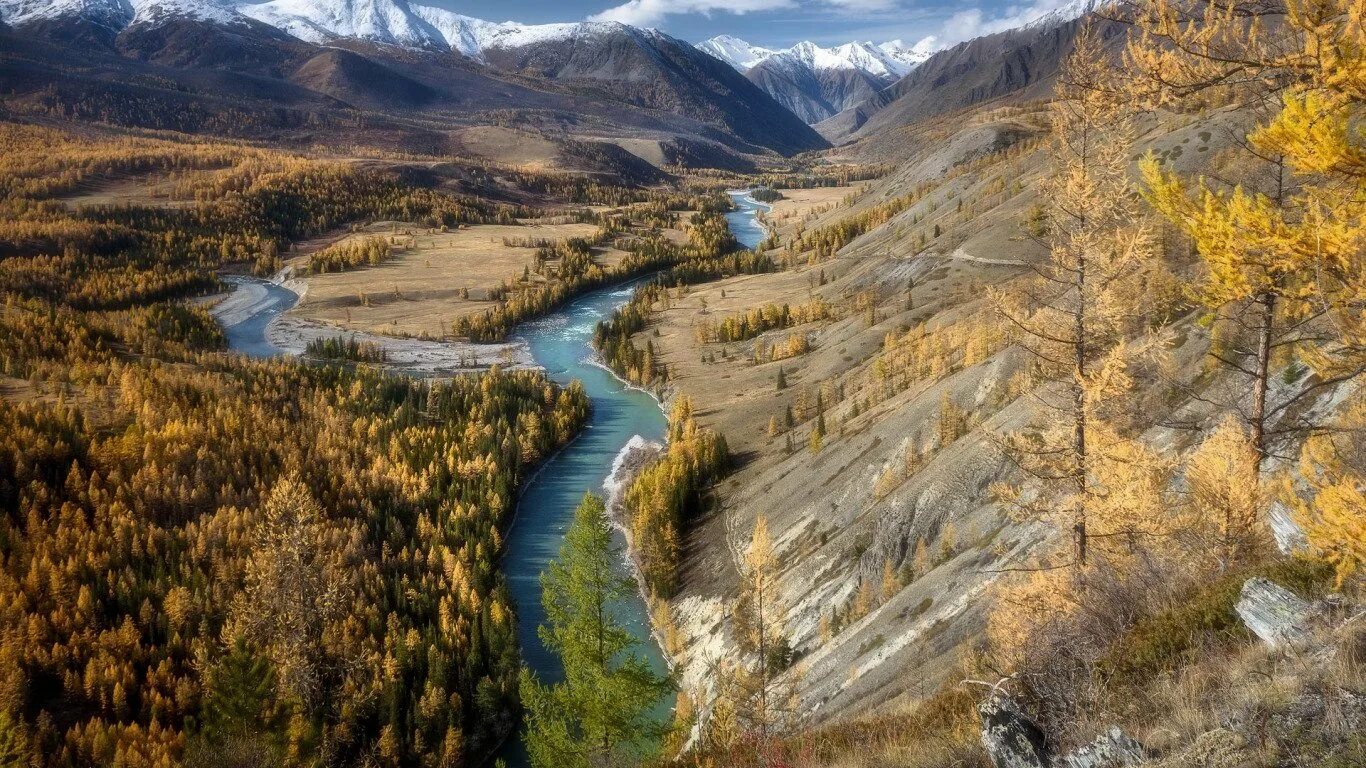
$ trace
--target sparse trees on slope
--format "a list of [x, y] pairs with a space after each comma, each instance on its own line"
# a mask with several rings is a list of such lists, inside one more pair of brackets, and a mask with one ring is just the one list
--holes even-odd
[[1031, 515], [1051, 515], [1062, 509], [1072, 534], [1072, 563], [1085, 567], [1093, 538], [1112, 531], [1095, 529], [1095, 514], [1103, 493], [1096, 474], [1098, 457], [1114, 446], [1118, 436], [1102, 421], [1128, 387], [1125, 337], [1130, 334], [1134, 315], [1128, 303], [1143, 269], [1152, 261], [1153, 237], [1143, 224], [1126, 175], [1134, 130], [1092, 29], [1087, 27], [1078, 36], [1074, 52], [1066, 60], [1053, 110], [1055, 168], [1043, 196], [1051, 202], [1044, 237], [1051, 253], [1019, 291], [995, 292], [997, 306], [1016, 330], [1041, 372], [1059, 386], [1038, 390], [1042, 404], [1057, 415], [1037, 431], [1011, 437], [1007, 445], [1021, 465], [1053, 493], [1062, 494], [1062, 503], [1026, 504], [1018, 493], [1006, 494]]
[[[1287, 0], [1269, 3], [1249, 0], [1139, 0], [1135, 17], [1141, 32], [1128, 51], [1139, 92], [1156, 105], [1192, 109], [1232, 102], [1252, 111], [1259, 124], [1240, 141], [1242, 153], [1220, 173], [1226, 182], [1190, 181], [1150, 157], [1142, 165], [1149, 198], [1158, 211], [1191, 238], [1207, 270], [1195, 296], [1218, 314], [1216, 360], [1246, 380], [1248, 396], [1229, 403], [1245, 422], [1257, 455], [1247, 482], [1259, 483], [1264, 462], [1281, 437], [1304, 436], [1317, 426], [1297, 416], [1297, 404], [1366, 370], [1366, 167], [1366, 137], [1360, 125], [1366, 114], [1366, 46], [1362, 45], [1364, 7], [1355, 0]], [[1268, 396], [1277, 369], [1298, 357], [1312, 368], [1314, 376], [1272, 404]]]
[[631, 579], [620, 572], [621, 555], [612, 542], [612, 532], [602, 498], [588, 493], [577, 509], [559, 556], [542, 578], [543, 598], [549, 624], [538, 629], [543, 642], [558, 656], [564, 668], [564, 681], [551, 685], [542, 684], [530, 671], [523, 669], [521, 687], [528, 727], [527, 744], [533, 766], [540, 768], [579, 768], [635, 765], [656, 747], [663, 728], [651, 715], [655, 704], [670, 691], [671, 684], [652, 670], [647, 659], [639, 652], [639, 642], [616, 616], [621, 602], [630, 599], [635, 587]]

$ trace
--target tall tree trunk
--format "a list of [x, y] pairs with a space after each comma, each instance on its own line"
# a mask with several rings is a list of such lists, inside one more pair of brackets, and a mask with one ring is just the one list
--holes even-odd
[[1254, 465], [1255, 475], [1251, 480], [1255, 483], [1260, 483], [1260, 472], [1267, 452], [1265, 420], [1266, 416], [1266, 400], [1269, 384], [1272, 347], [1274, 335], [1274, 319], [1277, 297], [1275, 291], [1267, 290], [1258, 295], [1256, 302], [1260, 308], [1260, 320], [1258, 332], [1252, 411], [1250, 417], [1252, 433], [1251, 438], [1256, 454], [1256, 460]]
[[1078, 304], [1074, 319], [1074, 432], [1073, 439], [1075, 483], [1077, 490], [1076, 508], [1073, 526], [1074, 545], [1078, 564], [1085, 567], [1087, 560], [1087, 508], [1085, 495], [1088, 483], [1087, 472], [1087, 447], [1086, 434], [1087, 428], [1086, 395], [1083, 382], [1086, 373], [1087, 345], [1087, 326], [1085, 313], [1088, 299], [1086, 295], [1086, 258], [1083, 254], [1078, 260], [1077, 275]]

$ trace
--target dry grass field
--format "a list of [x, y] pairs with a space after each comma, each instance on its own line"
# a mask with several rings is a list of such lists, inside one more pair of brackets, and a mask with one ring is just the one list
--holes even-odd
[[808, 221], [838, 206], [850, 195], [861, 191], [862, 186], [842, 186], [807, 189], [788, 189], [780, 190], [784, 198], [773, 203], [771, 211], [767, 214], [766, 219], [777, 227], [780, 234], [786, 237], [799, 222]]
[[530, 133], [499, 126], [477, 126], [461, 130], [456, 137], [460, 147], [469, 155], [509, 166], [520, 167], [530, 170], [553, 168], [559, 151], [556, 143]]
[[[443, 337], [455, 317], [482, 311], [494, 304], [488, 300], [489, 291], [533, 266], [535, 247], [505, 245], [505, 241], [555, 240], [591, 236], [598, 230], [595, 224], [571, 224], [481, 225], [444, 232], [401, 222], [377, 222], [355, 233], [308, 241], [297, 248], [289, 263], [302, 270], [312, 252], [348, 238], [381, 234], [389, 238], [394, 256], [381, 266], [307, 276], [307, 293], [291, 314], [302, 318], [348, 329], [395, 335]], [[627, 254], [612, 248], [597, 248], [594, 257], [603, 265], [613, 265]]]

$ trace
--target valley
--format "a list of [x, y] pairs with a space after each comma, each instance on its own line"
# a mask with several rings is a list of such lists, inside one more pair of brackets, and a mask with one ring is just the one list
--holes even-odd
[[[405, 1], [0, 0], [0, 689], [0, 766], [187, 768], [626, 768], [1088, 768], [1355, 765], [1366, 758], [1366, 632], [1362, 623], [1366, 457], [1366, 208], [1362, 13], [1345, 0], [1229, 1], [1226, 15], [1204, 1], [1062, 2], [875, 26], [906, 8], [837, 9], [872, 21], [777, 43], [778, 15], [835, 13], [808, 5], [706, 12], [629, 3], [562, 22], [494, 21]], [[707, 18], [707, 35], [675, 34], [686, 16]]]

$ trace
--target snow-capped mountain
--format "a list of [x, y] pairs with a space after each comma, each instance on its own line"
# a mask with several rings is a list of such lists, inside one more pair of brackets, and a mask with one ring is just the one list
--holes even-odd
[[192, 18], [220, 23], [229, 23], [239, 18], [231, 4], [215, 2], [211, 0], [0, 0], [0, 19], [13, 26], [70, 19], [79, 19], [116, 31], [138, 22], [154, 22], [160, 19], [172, 17]]
[[[548, 108], [620, 113], [622, 120], [672, 127], [668, 113], [687, 118], [678, 130], [725, 141], [746, 154], [762, 147], [788, 154], [826, 146], [817, 133], [735, 69], [664, 33], [611, 21], [531, 25], [481, 20], [403, 0], [274, 0], [246, 4], [223, 0], [0, 0], [0, 19], [9, 30], [41, 40], [177, 68], [228, 70], [281, 83], [271, 94], [293, 99], [309, 98], [300, 89], [364, 109], [399, 110], [458, 105], [463, 109]], [[556, 84], [543, 90], [527, 87], [528, 78]], [[479, 64], [476, 68], [449, 59], [451, 53]], [[243, 86], [263, 92], [262, 80]]]
[[935, 52], [935, 40], [931, 37], [909, 46], [899, 40], [875, 44], [869, 41], [855, 41], [828, 49], [806, 40], [786, 49], [775, 50], [753, 45], [739, 38], [723, 35], [704, 41], [698, 48], [730, 64], [808, 123], [818, 122], [862, 101], [900, 79]]
[[906, 45], [901, 39], [875, 44], [870, 41], [855, 41], [831, 48], [826, 48], [809, 41], [803, 41], [785, 49], [771, 49], [754, 45], [730, 35], [721, 35], [697, 44], [699, 49], [725, 61], [744, 73], [772, 59], [779, 59], [817, 71], [857, 70], [878, 78], [901, 77], [936, 51], [935, 38], [929, 37], [913, 45]]
[[729, 35], [720, 35], [697, 44], [697, 48], [730, 64], [742, 72], [746, 71], [779, 51], [753, 45], [739, 38]]
[[316, 44], [322, 44], [338, 39], [359, 39], [410, 47], [435, 48], [448, 48], [444, 35], [432, 25], [418, 16], [405, 0], [273, 0], [265, 3], [240, 5], [238, 9], [242, 14], [279, 29], [299, 39]]

